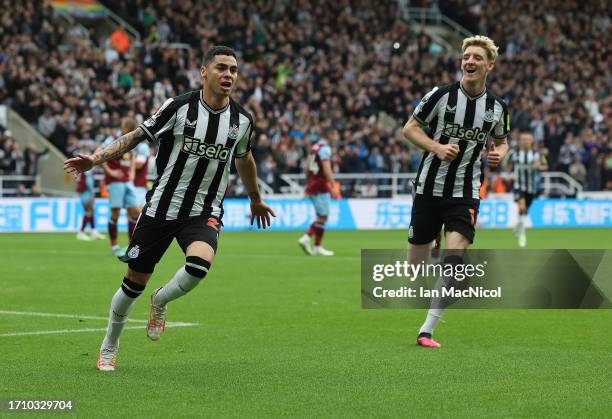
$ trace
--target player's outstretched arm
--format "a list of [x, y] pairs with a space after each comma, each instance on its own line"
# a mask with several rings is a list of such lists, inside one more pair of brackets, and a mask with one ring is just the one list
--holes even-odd
[[238, 173], [247, 191], [250, 200], [251, 214], [250, 225], [256, 219], [258, 228], [265, 228], [272, 225], [270, 216], [275, 217], [273, 210], [267, 205], [262, 200], [257, 183], [257, 172], [255, 162], [251, 153], [249, 152], [245, 157], [236, 159], [235, 162]]
[[422, 124], [413, 117], [411, 117], [404, 127], [402, 132], [405, 138], [421, 149], [426, 151], [433, 152], [441, 160], [450, 162], [456, 158], [459, 152], [459, 146], [456, 144], [441, 144], [431, 139], [424, 131], [422, 127]]
[[64, 172], [75, 175], [89, 170], [94, 166], [99, 165], [122, 155], [126, 152], [131, 150], [138, 144], [146, 138], [143, 130], [139, 126], [138, 128], [120, 137], [110, 145], [102, 149], [98, 150], [92, 155], [86, 155], [78, 154], [75, 158], [67, 159], [64, 163]]

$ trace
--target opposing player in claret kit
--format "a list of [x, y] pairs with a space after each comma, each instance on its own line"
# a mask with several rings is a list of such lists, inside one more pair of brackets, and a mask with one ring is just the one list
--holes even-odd
[[[94, 180], [92, 172], [86, 172], [78, 174], [76, 181], [76, 190], [84, 210], [80, 231], [77, 234], [76, 239], [84, 241], [97, 240], [101, 240], [105, 239], [104, 235], [97, 231], [95, 225], [95, 191]], [[89, 224], [90, 228], [90, 233], [88, 236], [85, 232], [86, 228]], [[86, 150], [90, 152], [93, 150]]]
[[[306, 254], [314, 256], [333, 256], [334, 252], [323, 248], [322, 243], [325, 227], [329, 214], [331, 198], [337, 199], [340, 197], [339, 190], [334, 178], [331, 161], [332, 155], [332, 150], [330, 142], [336, 142], [338, 134], [332, 127], [326, 129], [324, 133], [312, 147], [306, 163], [306, 181], [305, 194], [311, 201], [315, 209], [316, 217], [306, 232], [298, 241], [299, 246], [303, 249]], [[314, 246], [310, 240], [314, 235]]]
[[[485, 151], [488, 164], [492, 167], [498, 166], [508, 152], [507, 137], [510, 128], [509, 123], [510, 118], [506, 104], [486, 88], [486, 76], [493, 70], [498, 53], [498, 48], [491, 39], [483, 36], [473, 36], [463, 40], [461, 65], [463, 76], [460, 82], [435, 88], [424, 97], [403, 129], [404, 136], [424, 151], [416, 179], [416, 194], [413, 204], [411, 223], [409, 229], [409, 257], [411, 263], [419, 263], [428, 258], [432, 243], [444, 225], [445, 252], [442, 264], [462, 264], [464, 252], [474, 240], [476, 223], [479, 207], [479, 194], [482, 172], [481, 160]], [[447, 305], [445, 301], [433, 300], [425, 322], [418, 333], [417, 344], [429, 348], [440, 348], [440, 344], [433, 339], [433, 331]], [[436, 287], [447, 287], [452, 285], [454, 278], [440, 277]], [[432, 139], [423, 131], [427, 126], [433, 134]]]
[[134, 178], [133, 182], [136, 193], [136, 204], [140, 210], [145, 204], [146, 200], [147, 184], [148, 180], [147, 179], [149, 168], [150, 147], [146, 142], [142, 142], [132, 151], [133, 157], [133, 162]]
[[229, 179], [231, 164], [233, 160], [250, 198], [251, 224], [255, 221], [260, 229], [270, 226], [274, 212], [263, 202], [257, 184], [256, 166], [251, 151], [251, 136], [254, 129], [253, 119], [247, 111], [230, 97], [238, 76], [238, 65], [234, 49], [217, 45], [206, 52], [200, 71], [203, 85], [202, 90], [190, 92], [167, 100], [158, 111], [134, 130], [124, 135], [105, 148], [90, 156], [81, 155], [65, 161], [64, 166], [67, 173], [81, 173], [134, 149], [143, 140], [159, 142], [156, 163], [158, 175], [153, 187], [148, 194], [129, 247], [122, 260], [128, 263], [128, 268], [122, 283], [112, 299], [107, 331], [101, 346], [97, 367], [100, 371], [114, 371], [119, 344], [119, 339], [136, 299], [143, 291], [157, 264], [175, 238], [186, 256], [185, 262], [167, 284], [152, 293], [150, 316], [147, 326], [147, 336], [152, 340], [159, 340], [166, 325], [167, 304], [194, 289], [209, 272], [215, 254], [222, 225], [223, 208], [222, 203]]
[[[102, 164], [105, 174], [105, 181], [109, 194], [109, 203], [111, 211], [108, 223], [108, 231], [111, 247], [111, 253], [119, 258], [125, 254], [126, 248], [121, 248], [119, 244], [118, 233], [118, 225], [121, 209], [125, 208], [127, 212], [128, 224], [128, 238], [131, 239], [138, 218], [140, 214], [140, 208], [137, 202], [137, 196], [134, 184], [134, 156], [130, 153], [125, 153]], [[129, 118], [122, 118], [120, 125], [120, 134], [124, 135], [135, 130], [137, 126], [136, 120]], [[114, 135], [109, 137], [103, 142], [102, 147], [108, 147], [119, 138]]]

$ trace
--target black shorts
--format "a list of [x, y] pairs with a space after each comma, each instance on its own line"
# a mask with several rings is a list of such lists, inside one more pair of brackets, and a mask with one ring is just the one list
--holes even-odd
[[143, 213], [137, 223], [129, 246], [124, 256], [119, 259], [127, 263], [132, 270], [142, 273], [152, 273], [155, 267], [175, 237], [184, 253], [188, 246], [195, 241], [201, 241], [210, 245], [216, 253], [219, 233], [223, 224], [218, 218], [201, 216], [178, 220], [161, 220], [150, 217]]
[[475, 226], [478, 214], [480, 200], [469, 198], [456, 198], [426, 197], [417, 194], [413, 202], [411, 223], [409, 229], [409, 243], [417, 245], [430, 243], [435, 239], [440, 232], [443, 224], [445, 232], [456, 231], [468, 239], [472, 244], [475, 236]]
[[517, 203], [520, 198], [526, 199], [525, 200], [527, 210], [528, 209], [529, 209], [531, 205], [533, 200], [536, 198], [536, 194], [532, 194], [524, 191], [519, 190], [515, 190], [514, 193], [515, 200]]

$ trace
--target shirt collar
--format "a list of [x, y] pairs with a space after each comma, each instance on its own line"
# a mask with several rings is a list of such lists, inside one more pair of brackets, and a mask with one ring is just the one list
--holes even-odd
[[464, 88], [462, 82], [459, 82], [461, 91], [462, 91], [467, 98], [471, 100], [476, 100], [483, 96], [485, 93], [486, 95], [487, 88], [486, 90], [486, 85], [481, 93], [475, 96], [470, 95]]
[[227, 104], [227, 105], [220, 109], [216, 110], [210, 107], [204, 100], [203, 96], [203, 92], [201, 89], [200, 94], [200, 102], [205, 109], [209, 112], [214, 114], [218, 114], [223, 112], [226, 111], [229, 106], [229, 100]]

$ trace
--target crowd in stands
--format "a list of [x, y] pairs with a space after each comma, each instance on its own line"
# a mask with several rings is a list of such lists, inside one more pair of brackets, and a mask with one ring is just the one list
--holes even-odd
[[[304, 157], [326, 126], [334, 126], [339, 134], [334, 165], [339, 172], [416, 172], [422, 153], [402, 140], [401, 128], [423, 95], [434, 86], [453, 82], [461, 76], [458, 53], [448, 52], [401, 17], [396, 1], [343, 0], [332, 2], [311, 0], [236, 2], [229, 8], [225, 2], [150, 0], [109, 0], [102, 2], [141, 33], [142, 45], [120, 53], [109, 39], [98, 42], [90, 31], [81, 26], [66, 29], [49, 6], [39, 7], [39, 1], [25, 0], [17, 3], [5, 1], [0, 17], [6, 30], [0, 41], [0, 102], [10, 105], [64, 153], [73, 155], [84, 142], [97, 144], [116, 131], [120, 118], [128, 115], [142, 121], [167, 98], [200, 87], [199, 69], [203, 52], [214, 44], [228, 45], [239, 51], [241, 68], [235, 99], [245, 104], [255, 117], [254, 150], [261, 178], [278, 187], [278, 173], [302, 173]], [[549, 169], [567, 171], [591, 190], [612, 189], [611, 112], [609, 20], [602, 0], [581, 4], [559, 0], [494, 2], [457, 0], [437, 2], [441, 10], [476, 32], [488, 34], [499, 43], [501, 55], [488, 83], [492, 90], [508, 102], [514, 130], [531, 130], [539, 149], [549, 157]], [[185, 43], [191, 48], [175, 48], [170, 43]]]
[[[38, 150], [34, 144], [29, 144], [22, 150], [20, 144], [14, 140], [10, 131], [0, 127], [0, 176], [21, 176], [36, 177], [38, 174], [38, 163], [39, 159], [48, 153], [49, 149]], [[17, 196], [34, 195], [38, 194], [34, 179], [26, 179], [22, 178], [17, 180], [12, 179], [4, 182], [1, 189], [6, 190], [2, 195], [7, 196], [13, 195]]]

